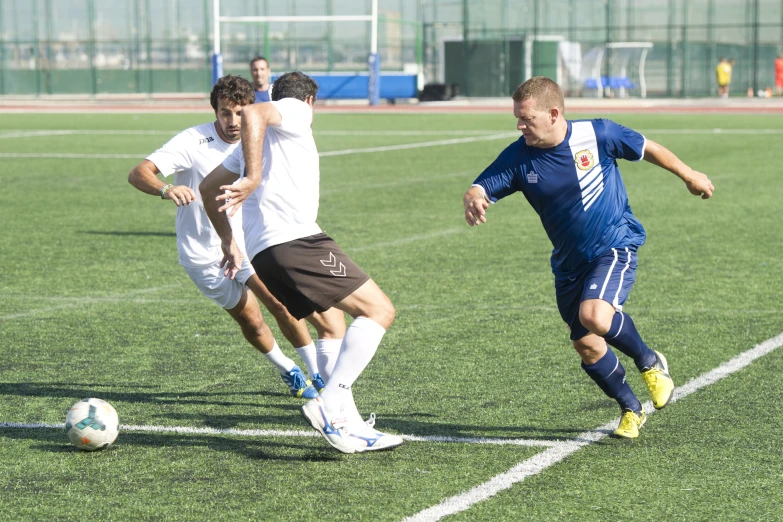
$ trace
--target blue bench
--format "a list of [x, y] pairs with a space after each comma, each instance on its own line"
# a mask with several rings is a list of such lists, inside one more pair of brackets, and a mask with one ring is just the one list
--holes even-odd
[[[627, 77], [609, 76], [602, 76], [601, 81], [603, 88], [608, 87], [611, 89], [618, 89], [622, 88], [629, 89], [633, 89], [638, 86]], [[585, 89], [598, 90], [598, 82], [596, 78], [587, 78], [584, 83]]]
[[[319, 87], [317, 98], [321, 100], [334, 99], [367, 99], [369, 95], [369, 75], [365, 73], [343, 73], [339, 74], [314, 74], [310, 76], [318, 83]], [[405, 74], [381, 74], [380, 83], [380, 99], [413, 98], [418, 96], [417, 76]]]

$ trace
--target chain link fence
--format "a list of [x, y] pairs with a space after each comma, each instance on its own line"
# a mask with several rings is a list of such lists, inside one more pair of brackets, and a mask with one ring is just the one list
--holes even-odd
[[[468, 96], [506, 96], [531, 73], [557, 78], [570, 96], [638, 95], [641, 68], [647, 96], [707, 96], [716, 94], [715, 67], [722, 56], [733, 59], [732, 96], [774, 86], [774, 59], [783, 48], [783, 0], [380, 0], [379, 51], [383, 70], [421, 74], [421, 83], [454, 84], [455, 91]], [[0, 5], [0, 95], [205, 93], [211, 86], [212, 11], [211, 0], [1, 0]], [[221, 41], [225, 72], [249, 77], [249, 59], [257, 55], [266, 56], [273, 71], [341, 72], [366, 71], [370, 34], [369, 23], [306, 23], [224, 24]], [[221, 14], [284, 16], [370, 14], [370, 0], [221, 0]], [[629, 87], [602, 91], [590, 81], [626, 79]], [[645, 56], [610, 44], [652, 43]]]

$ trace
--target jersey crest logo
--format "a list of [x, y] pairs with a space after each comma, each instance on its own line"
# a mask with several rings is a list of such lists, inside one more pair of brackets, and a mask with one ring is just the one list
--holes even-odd
[[531, 171], [527, 173], [527, 179], [528, 183], [537, 183], [538, 181], [538, 175], [535, 171]]
[[592, 153], [587, 149], [580, 151], [575, 154], [575, 161], [576, 165], [580, 170], [587, 171], [593, 168], [595, 164], [594, 158]]

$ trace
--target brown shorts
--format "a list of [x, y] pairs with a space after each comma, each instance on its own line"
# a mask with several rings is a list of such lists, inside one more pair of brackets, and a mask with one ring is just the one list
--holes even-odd
[[257, 254], [252, 260], [252, 264], [258, 276], [270, 291], [288, 310], [296, 319], [301, 319], [315, 312], [322, 312], [327, 310], [362, 286], [370, 277], [350, 259], [330, 237], [321, 233], [270, 247]]

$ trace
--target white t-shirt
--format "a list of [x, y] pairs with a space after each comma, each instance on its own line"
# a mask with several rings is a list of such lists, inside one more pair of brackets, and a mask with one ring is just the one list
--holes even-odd
[[[250, 259], [269, 247], [320, 233], [321, 229], [316, 223], [319, 201], [319, 157], [312, 133], [312, 109], [308, 104], [293, 98], [287, 98], [271, 102], [280, 113], [282, 120], [280, 127], [267, 127], [263, 149], [263, 171], [261, 184], [245, 201], [242, 208], [245, 240]], [[223, 162], [223, 166], [230, 171], [245, 176], [245, 166], [241, 145]]]
[[[205, 211], [199, 189], [200, 182], [238, 147], [238, 143], [229, 144], [220, 139], [214, 123], [198, 125], [180, 132], [162, 147], [147, 157], [149, 161], [153, 162], [164, 176], [174, 175], [174, 184], [187, 186], [195, 192], [196, 199], [188, 205], [177, 207], [176, 224], [177, 243], [180, 264], [187, 267], [201, 267], [210, 265], [222, 259], [221, 241], [214, 229]], [[230, 220], [233, 231], [242, 231], [241, 211]], [[234, 233], [235, 240], [244, 253], [244, 241], [241, 233]]]

